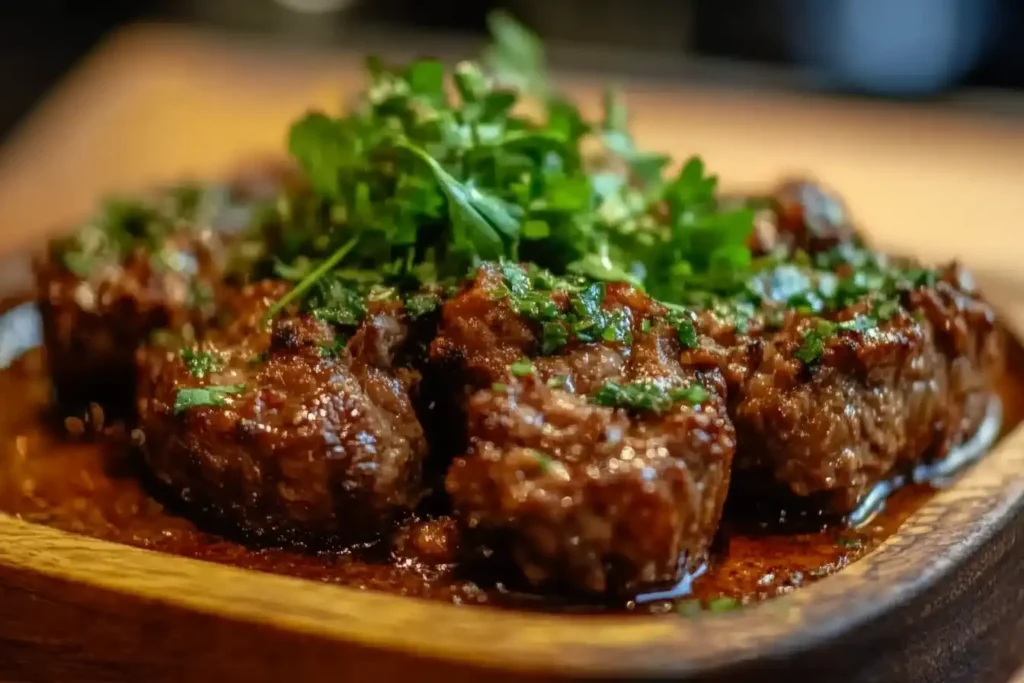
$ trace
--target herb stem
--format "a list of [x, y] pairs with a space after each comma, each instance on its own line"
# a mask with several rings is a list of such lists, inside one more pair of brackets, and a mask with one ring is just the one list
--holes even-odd
[[356, 245], [359, 239], [358, 234], [340, 247], [302, 280], [290, 291], [275, 303], [261, 318], [261, 324], [265, 324], [273, 319], [287, 306], [303, 294], [348, 255]]

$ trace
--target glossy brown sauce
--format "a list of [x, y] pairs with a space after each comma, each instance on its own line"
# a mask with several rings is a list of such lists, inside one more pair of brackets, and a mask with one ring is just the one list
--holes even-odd
[[[0, 415], [0, 510], [37, 523], [106, 540], [197, 559], [358, 588], [464, 604], [485, 604], [547, 610], [663, 612], [677, 610], [684, 615], [702, 607], [718, 611], [783, 594], [827, 576], [859, 558], [892, 534], [935, 490], [930, 486], [916, 484], [899, 489], [887, 498], [884, 509], [857, 530], [812, 513], [758, 512], [757, 519], [774, 519], [773, 523], [745, 523], [728, 514], [708, 564], [674, 588], [612, 605], [589, 605], [521, 594], [508, 589], [499, 579], [452, 564], [432, 566], [411, 557], [397, 557], [372, 547], [357, 550], [308, 552], [249, 547], [205, 531], [164, 507], [144, 487], [127, 433], [118, 439], [71, 436], [50, 413], [50, 388], [45, 374], [41, 349], [32, 348], [0, 372], [0, 393], [5, 403]], [[1024, 409], [1024, 388], [1010, 372], [1001, 389], [1004, 434], [1021, 420]], [[5, 324], [0, 329], [0, 355], [12, 355], [7, 343], [15, 329]], [[1022, 368], [1020, 348], [1009, 349], [1010, 369]]]

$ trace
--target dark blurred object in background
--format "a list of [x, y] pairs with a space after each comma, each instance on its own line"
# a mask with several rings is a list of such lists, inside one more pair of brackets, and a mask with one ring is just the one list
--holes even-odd
[[843, 88], [895, 96], [909, 96], [933, 93], [954, 85], [975, 67], [990, 41], [993, 16], [998, 4], [992, 0], [845, 0], [795, 0], [789, 9], [788, 33], [793, 52], [802, 62], [814, 69], [825, 82]]
[[145, 19], [185, 23], [261, 35], [266, 39], [364, 48], [386, 44], [389, 36], [431, 32], [481, 36], [487, 12], [500, 6], [507, 8], [556, 45], [574, 46], [591, 57], [589, 67], [663, 77], [690, 78], [699, 73], [712, 80], [744, 78], [760, 87], [816, 87], [899, 97], [929, 95], [957, 89], [984, 87], [1024, 92], [1024, 3], [1014, 0], [499, 0], [146, 0], [114, 2], [62, 0], [0, 3], [0, 132], [4, 132], [70, 67], [108, 32], [127, 22]]

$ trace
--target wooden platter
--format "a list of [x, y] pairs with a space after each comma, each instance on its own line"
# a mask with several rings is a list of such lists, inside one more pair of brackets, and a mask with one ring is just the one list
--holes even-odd
[[[73, 681], [494, 680], [604, 679], [903, 681], [1005, 681], [1024, 660], [1024, 433], [1017, 429], [950, 488], [936, 495], [875, 553], [816, 585], [748, 609], [694, 619], [541, 615], [443, 605], [246, 571], [115, 545], [0, 516], [0, 679]], [[1013, 275], [1021, 252], [1014, 224], [1023, 213], [1024, 125], [925, 108], [680, 89], [661, 83], [637, 83], [633, 99], [638, 135], [645, 144], [682, 153], [697, 148], [724, 177], [744, 186], [767, 182], [785, 172], [811, 170], [840, 189], [881, 246], [937, 259], [957, 255], [982, 272], [982, 284], [1014, 333], [1024, 333], [1024, 305], [1016, 302], [1024, 288]], [[138, 189], [175, 177], [221, 175], [246, 158], [278, 152], [287, 122], [310, 105], [333, 107], [356, 82], [354, 55], [262, 51], [256, 47], [168, 28], [140, 27], [115, 37], [39, 110], [0, 157], [0, 249], [16, 252], [82, 215], [102, 192]], [[11, 261], [1, 270], [3, 294], [24, 285], [24, 261]], [[592, 82], [570, 81], [586, 101], [596, 101]]]

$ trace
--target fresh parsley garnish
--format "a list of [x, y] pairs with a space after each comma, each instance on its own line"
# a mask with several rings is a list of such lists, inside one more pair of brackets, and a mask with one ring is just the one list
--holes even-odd
[[704, 387], [695, 383], [680, 387], [667, 388], [653, 381], [641, 381], [625, 384], [609, 381], [604, 384], [591, 399], [594, 403], [604, 406], [663, 413], [677, 403], [698, 404], [707, 400], [711, 396]]
[[509, 366], [509, 370], [514, 376], [521, 377], [532, 374], [534, 371], [533, 363], [527, 358], [522, 358]]
[[206, 387], [178, 389], [173, 408], [176, 415], [195, 407], [220, 407], [227, 404], [226, 396], [241, 393], [245, 388], [246, 384], [237, 384], [233, 385], [213, 385]]
[[794, 353], [795, 357], [806, 364], [812, 364], [819, 360], [823, 354], [826, 346], [826, 341], [833, 336], [837, 328], [836, 324], [826, 320], [818, 320], [803, 333], [802, 343]]
[[683, 349], [692, 349], [699, 346], [698, 334], [694, 323], [690, 313], [685, 309], [678, 307], [671, 307], [666, 319], [669, 325], [675, 328], [678, 340]]
[[562, 322], [547, 322], [543, 324], [541, 340], [542, 344], [541, 354], [548, 355], [553, 354], [568, 343], [569, 335], [567, 328]]
[[339, 335], [331, 342], [320, 344], [320, 356], [326, 358], [334, 358], [339, 356], [346, 346], [347, 340], [343, 335]]
[[223, 366], [223, 362], [221, 358], [212, 352], [206, 351], [199, 351], [192, 349], [184, 349], [179, 353], [182, 359], [190, 373], [197, 378], [202, 378], [209, 374], [220, 370]]
[[[272, 318], [288, 304], [311, 295], [315, 283], [334, 271], [350, 279], [391, 283], [406, 288], [458, 280], [485, 261], [532, 262], [560, 276], [571, 273], [591, 280], [631, 282], [668, 301], [681, 301], [694, 286], [733, 290], [751, 260], [745, 245], [753, 223], [749, 210], [721, 208], [716, 197], [717, 179], [706, 172], [702, 161], [694, 156], [674, 178], [664, 178], [668, 157], [639, 149], [628, 133], [625, 103], [615, 90], [609, 90], [602, 119], [588, 122], [574, 106], [552, 90], [541, 41], [507, 14], [497, 12], [488, 19], [495, 40], [482, 63], [462, 62], [449, 72], [440, 62], [427, 59], [396, 67], [371, 58], [367, 67], [369, 84], [354, 108], [338, 117], [314, 111], [292, 126], [288, 148], [310, 182], [313, 197], [284, 206], [269, 224], [282, 248], [274, 250], [275, 270], [299, 279], [294, 291], [267, 315]], [[629, 321], [622, 312], [590, 312], [566, 322], [566, 336], [629, 343]], [[513, 272], [508, 279], [516, 311], [540, 322], [555, 321], [558, 308], [536, 290], [524, 294]], [[521, 115], [517, 104], [532, 99], [539, 105], [540, 116]], [[551, 328], [545, 336], [547, 349], [558, 348], [561, 335]], [[604, 151], [596, 157], [587, 150], [593, 141]]]
[[901, 310], [898, 299], [882, 299], [875, 304], [869, 314], [860, 314], [851, 319], [837, 322], [820, 319], [815, 320], [812, 325], [803, 332], [801, 344], [794, 353], [794, 356], [806, 364], [812, 364], [818, 361], [824, 353], [828, 340], [841, 331], [846, 331], [864, 334], [869, 333], [877, 329], [880, 324], [890, 319]]
[[441, 307], [442, 303], [441, 297], [437, 294], [433, 293], [415, 293], [406, 297], [404, 303], [405, 309], [409, 316], [415, 319], [428, 315], [432, 313]]

